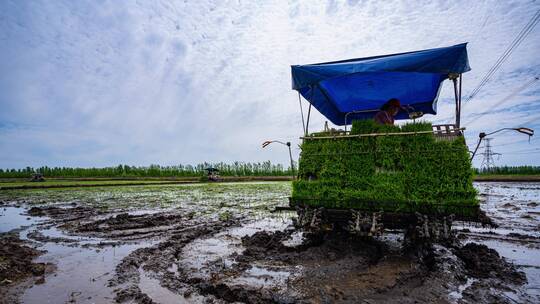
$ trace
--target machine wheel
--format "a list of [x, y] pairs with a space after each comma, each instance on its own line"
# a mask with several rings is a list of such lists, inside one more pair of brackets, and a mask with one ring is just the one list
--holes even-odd
[[452, 223], [454, 219], [454, 215], [438, 217], [430, 217], [424, 214], [416, 213], [416, 221], [409, 226], [405, 231], [404, 242], [408, 245], [413, 245], [421, 243], [444, 243], [451, 242], [455, 239], [451, 229]]

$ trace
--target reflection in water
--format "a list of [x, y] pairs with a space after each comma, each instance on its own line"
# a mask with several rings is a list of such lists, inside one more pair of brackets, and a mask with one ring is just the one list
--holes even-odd
[[26, 209], [21, 207], [0, 207], [0, 233], [8, 232], [15, 229], [19, 229], [19, 228], [32, 225], [36, 223], [37, 219], [34, 217], [30, 217], [24, 214], [26, 211]]
[[48, 251], [43, 255], [37, 258], [37, 262], [45, 262], [54, 263], [57, 268], [53, 275], [47, 276], [43, 284], [33, 286], [25, 292], [22, 298], [22, 303], [64, 303], [68, 301], [76, 301], [76, 303], [105, 303], [112, 302], [114, 298], [113, 290], [107, 287], [108, 280], [112, 278], [116, 265], [133, 250], [152, 245], [147, 243], [120, 245], [98, 249], [76, 247], [52, 243], [47, 243], [40, 248]]

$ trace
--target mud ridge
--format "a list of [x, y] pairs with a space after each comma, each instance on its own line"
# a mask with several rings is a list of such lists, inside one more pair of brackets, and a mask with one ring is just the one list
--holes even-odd
[[76, 204], [72, 204], [67, 207], [48, 206], [40, 207], [38, 206], [30, 208], [27, 213], [32, 216], [46, 216], [58, 221], [67, 222], [82, 219], [88, 218], [100, 214], [104, 214], [105, 212], [95, 208], [78, 206]]
[[0, 233], [0, 303], [14, 303], [18, 302], [16, 294], [13, 292], [17, 290], [16, 285], [26, 280], [33, 278], [28, 284], [38, 283], [48, 271], [53, 269], [53, 266], [45, 263], [37, 263], [31, 262], [34, 258], [44, 253], [31, 247], [30, 248], [28, 243], [19, 239], [17, 232], [10, 233]]
[[127, 213], [123, 213], [107, 218], [77, 225], [72, 229], [77, 232], [104, 232], [128, 230], [156, 227], [159, 226], [167, 226], [176, 223], [180, 220], [181, 216], [177, 214], [168, 214], [170, 215], [163, 214], [141, 215], [131, 215]]
[[468, 274], [473, 277], [478, 278], [496, 278], [502, 281], [518, 285], [526, 283], [527, 281], [524, 273], [516, 270], [515, 266], [512, 264], [507, 262], [504, 258], [500, 257], [496, 250], [489, 248], [485, 245], [473, 243], [469, 243], [464, 246], [455, 249], [454, 252], [464, 263]]
[[52, 237], [44, 235], [42, 232], [35, 230], [28, 233], [27, 236], [29, 239], [34, 240], [40, 242], [64, 243], [68, 243], [75, 244], [79, 242], [78, 240], [61, 237]]

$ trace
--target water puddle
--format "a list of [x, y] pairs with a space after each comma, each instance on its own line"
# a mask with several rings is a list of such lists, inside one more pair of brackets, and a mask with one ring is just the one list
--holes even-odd
[[525, 272], [528, 283], [513, 292], [504, 292], [506, 297], [517, 302], [527, 301], [532, 302], [540, 302], [540, 260], [539, 256], [540, 240], [540, 232], [538, 228], [540, 224], [540, 183], [474, 183], [482, 198], [482, 208], [488, 216], [493, 217], [499, 226], [497, 229], [488, 229], [473, 227], [460, 227], [469, 229], [470, 233], [465, 233], [468, 237], [467, 242], [475, 241], [494, 249], [502, 256], [516, 265], [521, 271]]
[[463, 298], [463, 292], [473, 284], [477, 280], [473, 278], [468, 278], [465, 284], [458, 286], [458, 290], [456, 291], [451, 292], [449, 295], [449, 299], [454, 303], [456, 303]]
[[112, 302], [114, 298], [113, 290], [107, 287], [108, 280], [112, 278], [115, 267], [123, 258], [136, 249], [147, 246], [147, 244], [125, 245], [116, 246], [99, 249], [89, 249], [77, 247], [70, 247], [53, 243], [47, 243], [39, 248], [48, 252], [37, 258], [36, 262], [44, 262], [56, 264], [56, 269], [54, 273], [45, 277], [45, 282], [31, 287], [22, 295], [22, 303], [63, 303], [74, 300], [78, 303], [101, 303]]
[[17, 229], [35, 224], [38, 222], [36, 218], [25, 215], [27, 209], [20, 207], [0, 207], [0, 233], [8, 232], [12, 230]]
[[292, 233], [289, 239], [283, 241], [283, 244], [286, 246], [290, 247], [294, 247], [298, 246], [302, 244], [305, 238], [304, 237], [303, 232], [299, 231], [294, 231], [296, 232]]
[[21, 297], [21, 303], [64, 303], [68, 302], [87, 303], [103, 303], [112, 302], [114, 298], [113, 290], [107, 287], [108, 280], [113, 276], [115, 266], [133, 250], [153, 245], [144, 241], [136, 244], [118, 244], [110, 246], [91, 248], [84, 248], [85, 244], [97, 245], [105, 239], [82, 237], [69, 235], [55, 227], [40, 225], [49, 218], [43, 217], [31, 217], [26, 214], [27, 209], [23, 207], [1, 207], [0, 212], [0, 232], [6, 232], [16, 229], [20, 229], [19, 236], [21, 240], [37, 241], [34, 246], [46, 252], [33, 261], [37, 263], [49, 263], [55, 265], [55, 271], [51, 274], [46, 275], [43, 280], [27, 289]]
[[245, 271], [239, 276], [235, 278], [231, 278], [229, 281], [230, 284], [242, 284], [258, 288], [265, 288], [275, 286], [273, 287], [285, 286], [291, 275], [290, 271], [280, 271], [272, 270], [268, 269], [263, 266], [253, 266]]
[[[142, 293], [144, 293], [154, 300], [162, 304], [172, 304], [195, 303], [206, 303], [204, 297], [199, 295], [191, 295], [187, 298], [180, 294], [174, 292], [166, 288], [161, 286], [159, 280], [154, 278], [150, 276], [143, 270], [139, 269], [140, 280], [138, 285]], [[183, 293], [183, 290], [179, 290], [178, 293]]]

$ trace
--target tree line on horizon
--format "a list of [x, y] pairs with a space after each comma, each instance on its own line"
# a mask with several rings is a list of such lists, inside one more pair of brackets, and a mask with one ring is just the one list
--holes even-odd
[[540, 166], [496, 166], [498, 167], [484, 168], [475, 168], [475, 173], [479, 175], [491, 175], [489, 174], [498, 175], [540, 175]]
[[[186, 165], [164, 166], [157, 165], [143, 166], [139, 166], [119, 165], [114, 167], [90, 168], [54, 167], [43, 166], [38, 168], [28, 167], [20, 169], [0, 169], [0, 178], [28, 178], [35, 173], [40, 173], [47, 177], [93, 178], [104, 177], [116, 178], [127, 177], [197, 177], [205, 174], [205, 169], [211, 167], [219, 170], [220, 175], [227, 176], [282, 176], [293, 175], [290, 167], [285, 168], [282, 164], [273, 164], [269, 161], [256, 163], [244, 162], [222, 163], [203, 163], [195, 165]], [[504, 175], [540, 175], [540, 166], [499, 166], [488, 169], [484, 168], [474, 168], [475, 173], [479, 175], [497, 174]]]
[[284, 176], [292, 174], [290, 167], [286, 168], [281, 164], [274, 164], [269, 161], [253, 163], [249, 162], [217, 163], [202, 163], [195, 165], [184, 165], [162, 166], [158, 165], [142, 166], [119, 165], [115, 167], [89, 168], [53, 167], [43, 166], [38, 168], [28, 167], [20, 169], [0, 169], [0, 178], [26, 178], [30, 177], [35, 173], [39, 173], [46, 177], [68, 177], [72, 178], [77, 177], [85, 178], [104, 177], [113, 177], [117, 178], [122, 177], [196, 177], [204, 175], [207, 168], [215, 168], [219, 170], [219, 174], [223, 176]]

